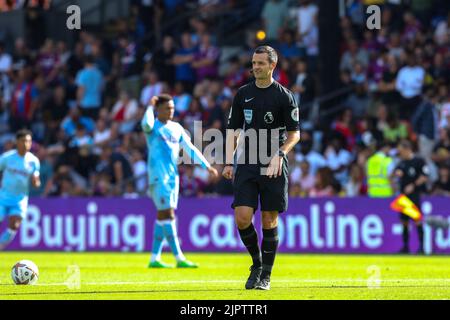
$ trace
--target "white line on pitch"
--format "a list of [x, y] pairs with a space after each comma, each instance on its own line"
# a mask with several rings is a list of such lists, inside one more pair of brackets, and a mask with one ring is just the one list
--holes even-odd
[[[134, 282], [91, 282], [81, 283], [81, 285], [161, 285], [184, 284], [210, 284], [237, 283], [241, 283], [245, 280], [191, 280], [169, 281], [156, 281]], [[284, 279], [280, 280], [272, 280], [272, 283], [329, 283], [336, 284], [340, 282], [357, 283], [366, 282], [370, 279], [290, 279], [292, 280]], [[380, 279], [380, 282], [427, 282], [450, 282], [450, 279]], [[37, 286], [66, 286], [68, 283], [45, 283], [43, 284], [37, 284]]]

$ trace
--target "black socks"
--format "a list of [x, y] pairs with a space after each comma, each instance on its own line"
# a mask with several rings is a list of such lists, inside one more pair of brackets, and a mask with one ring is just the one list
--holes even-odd
[[258, 236], [255, 229], [253, 224], [251, 224], [248, 228], [241, 230], [239, 228], [239, 233], [242, 241], [245, 246], [250, 254], [252, 258], [254, 267], [261, 267], [262, 263], [261, 258], [261, 254], [260, 249], [258, 243]]
[[261, 278], [268, 276], [270, 276], [274, 262], [279, 241], [277, 227], [271, 229], [263, 229], [262, 253], [262, 265], [263, 269], [262, 271]]

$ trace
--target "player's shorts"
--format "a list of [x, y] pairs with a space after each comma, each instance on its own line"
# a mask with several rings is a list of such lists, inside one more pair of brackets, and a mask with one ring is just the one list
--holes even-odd
[[0, 221], [3, 221], [6, 217], [15, 216], [20, 217], [23, 219], [26, 217], [27, 209], [28, 202], [26, 201], [15, 202], [13, 203], [0, 198]]
[[164, 183], [157, 183], [149, 185], [149, 195], [152, 199], [158, 211], [170, 209], [176, 209], [178, 204], [179, 186], [179, 178], [174, 180], [168, 181]]
[[277, 211], [280, 213], [286, 211], [288, 207], [288, 166], [286, 158], [282, 166], [283, 171], [281, 176], [273, 178], [261, 174], [261, 170], [258, 166], [238, 165], [234, 177], [233, 187], [234, 193], [234, 200], [232, 204], [232, 208], [243, 206], [252, 207], [256, 211], [258, 207], [258, 196], [261, 204], [261, 211]]

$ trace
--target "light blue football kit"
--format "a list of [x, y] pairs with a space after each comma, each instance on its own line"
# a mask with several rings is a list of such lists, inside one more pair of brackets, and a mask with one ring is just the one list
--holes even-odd
[[[25, 218], [27, 210], [29, 192], [31, 176], [39, 177], [40, 167], [40, 163], [38, 158], [28, 151], [23, 157], [15, 149], [2, 154], [0, 157], [0, 170], [3, 174], [0, 192], [0, 223], [7, 217], [15, 216]], [[3, 250], [15, 237], [17, 231], [7, 228], [0, 236], [0, 250]]]
[[[153, 201], [158, 211], [177, 208], [179, 188], [179, 182], [178, 163], [180, 147], [187, 153], [194, 164], [199, 164], [204, 168], [209, 168], [210, 166], [208, 162], [198, 149], [193, 145], [189, 137], [182, 126], [178, 122], [168, 121], [165, 124], [154, 118], [153, 108], [151, 105], [146, 111], [141, 123], [142, 128], [146, 136], [148, 151], [148, 166], [149, 194]], [[160, 263], [162, 244], [165, 237], [177, 261], [177, 267], [196, 267], [196, 265], [187, 261], [182, 252], [179, 243], [175, 220], [168, 219], [166, 220], [156, 220], [154, 226], [152, 252], [150, 267], [161, 267], [165, 265]]]
[[19, 216], [25, 218], [28, 202], [28, 198], [30, 186], [31, 176], [39, 177], [40, 166], [40, 162], [38, 158], [28, 151], [23, 158], [15, 149], [2, 154], [0, 157], [0, 170], [3, 174], [0, 192], [0, 222], [7, 216]]
[[149, 187], [150, 195], [158, 210], [163, 210], [171, 208], [176, 209], [178, 203], [179, 183], [178, 163], [180, 147], [188, 154], [195, 164], [201, 164], [203, 168], [209, 168], [209, 163], [201, 153], [192, 143], [190, 138], [183, 128], [179, 123], [171, 121], [163, 123], [157, 119], [155, 120], [152, 107], [148, 107], [141, 124], [143, 130], [146, 135], [148, 150], [148, 159], [147, 163], [148, 167]]

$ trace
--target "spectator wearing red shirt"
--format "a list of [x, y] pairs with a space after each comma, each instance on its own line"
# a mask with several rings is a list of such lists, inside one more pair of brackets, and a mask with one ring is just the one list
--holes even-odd
[[13, 91], [11, 103], [11, 114], [10, 118], [11, 124], [11, 129], [13, 132], [25, 127], [30, 127], [32, 119], [37, 106], [39, 93], [31, 78], [31, 68], [27, 66], [19, 70], [18, 79]]

